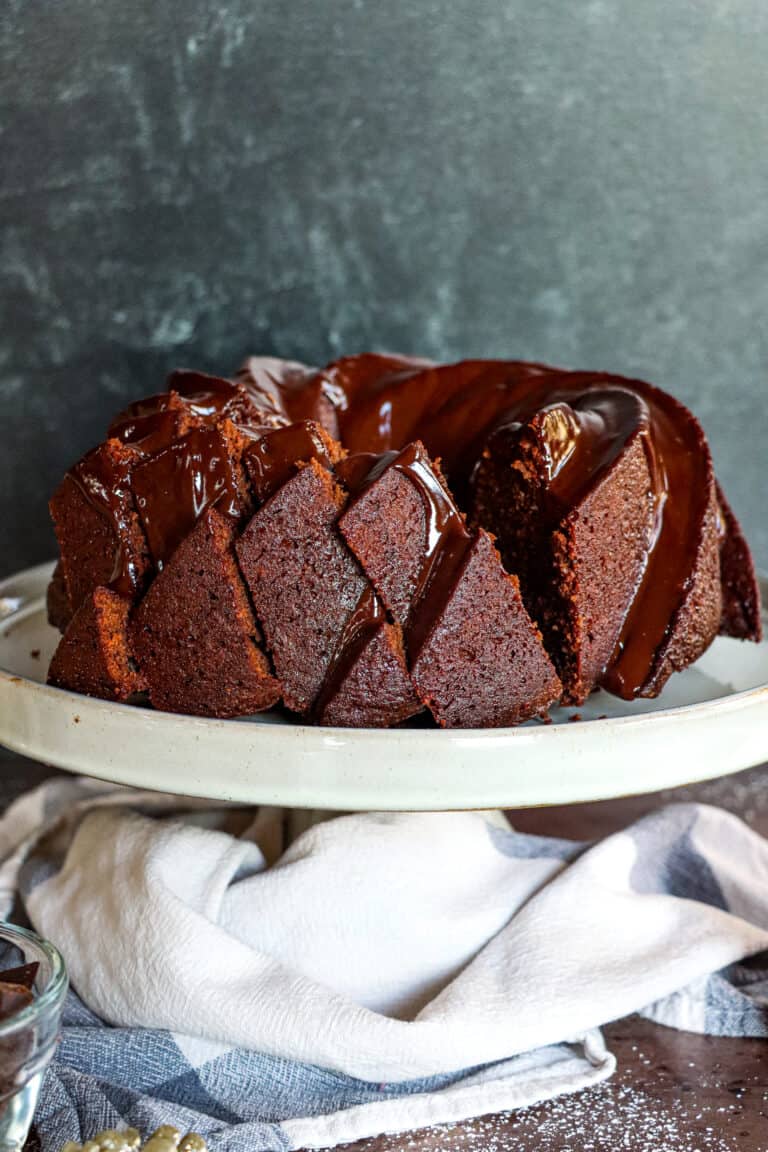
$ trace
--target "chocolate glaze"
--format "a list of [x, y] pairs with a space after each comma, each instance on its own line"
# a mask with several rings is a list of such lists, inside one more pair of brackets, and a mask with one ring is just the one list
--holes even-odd
[[295, 473], [298, 463], [316, 459], [329, 470], [333, 467], [326, 447], [315, 423], [307, 420], [265, 433], [256, 437], [251, 446], [246, 449], [244, 459], [253, 490], [259, 502], [263, 503]]
[[655, 499], [660, 499], [663, 491], [663, 479], [658, 466], [650, 431], [650, 416], [647, 405], [642, 398], [624, 388], [613, 387], [581, 393], [552, 391], [547, 404], [530, 415], [523, 410], [518, 411], [519, 419], [501, 425], [489, 439], [491, 452], [495, 437], [524, 432], [526, 426], [535, 429], [543, 452], [545, 474], [543, 478], [551, 518], [559, 519], [575, 507], [615, 462], [625, 449], [630, 439], [637, 435], [643, 437]]
[[221, 416], [235, 417], [241, 414], [248, 415], [248, 399], [243, 390], [235, 381], [188, 369], [177, 369], [168, 376], [169, 391], [174, 392], [182, 398], [191, 411], [203, 419], [214, 419]]
[[160, 570], [206, 509], [214, 505], [221, 514], [238, 519], [244, 511], [235, 462], [231, 459], [231, 448], [221, 429], [204, 427], [195, 429], [162, 451], [151, 456], [133, 469], [132, 484], [136, 503], [154, 564]]
[[275, 416], [292, 421], [311, 420], [324, 424], [321, 402], [322, 386], [315, 369], [298, 362], [282, 360], [277, 358], [252, 356], [248, 358], [238, 373], [237, 380], [247, 391], [256, 407], [266, 411], [271, 410]]
[[[406, 388], [413, 375], [423, 371], [431, 362], [409, 357], [370, 353], [341, 359], [320, 372], [317, 377], [323, 393], [336, 409], [341, 441], [350, 453], [364, 452], [376, 453], [402, 447], [417, 436], [407, 435], [407, 430], [425, 410], [418, 408], [418, 396]], [[407, 393], [409, 397], [408, 406], [400, 403], [400, 398]]]
[[[495, 361], [466, 361], [456, 365], [420, 367], [401, 365], [399, 370], [386, 358], [361, 357], [345, 359], [322, 373], [343, 394], [337, 401], [343, 441], [353, 451], [387, 451], [420, 437], [432, 457], [440, 458], [455, 494], [470, 503], [472, 472], [488, 439], [501, 426], [530, 419], [536, 411], [554, 404], [567, 404], [582, 415], [580, 436], [593, 421], [588, 412], [601, 416], [607, 435], [596, 437], [598, 464], [591, 452], [580, 452], [554, 479], [566, 507], [568, 498], [579, 501], [608, 464], [613, 450], [608, 430], [615, 426], [623, 431], [619, 451], [636, 430], [648, 444], [657, 512], [657, 528], [649, 550], [644, 576], [628, 613], [617, 650], [603, 681], [605, 688], [628, 699], [642, 693], [653, 673], [655, 657], [668, 635], [687, 590], [712, 493], [712, 465], [705, 439], [694, 417], [673, 398], [644, 382], [603, 374], [565, 372], [535, 364]], [[629, 392], [643, 401], [644, 411], [636, 412], [637, 423], [619, 395]]]
[[172, 391], [148, 397], [130, 404], [115, 417], [108, 428], [108, 436], [118, 438], [125, 442], [132, 442], [143, 437], [145, 433], [151, 430], [153, 418], [173, 407], [176, 397]]
[[150, 455], [164, 449], [188, 430], [186, 414], [181, 410], [168, 406], [156, 411], [130, 417], [124, 420], [114, 422], [110, 427], [109, 434], [130, 445], [143, 455]]
[[390, 467], [405, 475], [417, 490], [423, 503], [425, 516], [425, 534], [422, 554], [408, 617], [404, 624], [404, 637], [411, 664], [415, 662], [435, 623], [441, 615], [455, 587], [474, 539], [467, 530], [462, 516], [434, 469], [423, 445], [416, 441], [398, 453], [393, 451], [378, 455], [364, 454], [349, 457], [336, 467], [339, 477], [355, 501]]
[[274, 427], [286, 422], [286, 412], [277, 387], [262, 387], [258, 381], [232, 380], [190, 370], [177, 370], [169, 375], [168, 382], [171, 390], [177, 393], [190, 413], [204, 423], [216, 423], [224, 417], [248, 427]]
[[114, 564], [109, 586], [114, 591], [130, 599], [136, 595], [140, 585], [140, 571], [124, 545], [131, 535], [132, 518], [135, 508], [131, 485], [131, 478], [134, 459], [133, 455], [122, 457], [109, 451], [108, 445], [102, 445], [87, 454], [68, 473], [87, 500], [111, 525], [115, 542]]
[[366, 646], [386, 620], [386, 614], [372, 587], [367, 584], [349, 617], [339, 638], [321, 686], [312, 708], [312, 718], [319, 722], [328, 706], [346, 679]]
[[109, 435], [131, 444], [144, 454], [151, 454], [167, 447], [177, 438], [194, 427], [213, 427], [226, 418], [248, 431], [282, 426], [289, 422], [276, 385], [270, 390], [252, 382], [227, 379], [180, 368], [168, 377], [169, 390], [130, 405], [114, 419], [109, 429]]

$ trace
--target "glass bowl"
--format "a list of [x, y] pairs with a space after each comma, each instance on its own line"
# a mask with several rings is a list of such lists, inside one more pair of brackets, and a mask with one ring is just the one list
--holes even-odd
[[64, 962], [58, 950], [50, 943], [28, 930], [0, 921], [0, 974], [9, 969], [36, 963], [38, 968], [31, 986], [33, 1001], [0, 1022], [0, 1152], [19, 1152], [24, 1146], [35, 1109], [44, 1072], [51, 1060], [57, 1043], [63, 1005], [68, 986], [68, 978]]

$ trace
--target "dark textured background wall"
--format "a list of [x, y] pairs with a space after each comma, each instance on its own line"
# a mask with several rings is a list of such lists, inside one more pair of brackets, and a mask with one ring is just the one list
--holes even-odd
[[768, 364], [768, 4], [755, 0], [313, 0], [5, 0], [0, 7], [0, 378], [0, 571], [52, 555], [45, 500], [68, 462], [100, 438], [107, 418], [124, 400], [159, 388], [165, 371], [179, 362], [229, 370], [245, 352], [261, 350], [322, 361], [343, 350], [385, 346], [444, 357], [508, 354], [643, 374], [691, 403], [712, 438], [719, 470], [764, 564], [768, 561], [764, 448], [768, 435], [765, 386]]

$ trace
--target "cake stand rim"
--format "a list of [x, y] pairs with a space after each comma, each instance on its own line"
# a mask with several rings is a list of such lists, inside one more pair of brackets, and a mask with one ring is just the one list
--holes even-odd
[[[254, 723], [174, 715], [91, 698], [46, 685], [0, 667], [0, 742], [17, 752], [64, 769], [133, 786], [246, 803], [276, 803], [289, 807], [346, 810], [459, 810], [575, 803], [643, 793], [727, 774], [768, 759], [768, 741], [744, 740], [749, 725], [768, 731], [768, 682], [700, 702], [629, 715], [586, 720], [581, 724], [538, 725], [504, 729], [368, 729], [318, 728], [303, 724]], [[744, 750], [735, 756], [725, 747], [727, 765], [708, 763], [660, 772], [653, 767], [638, 775], [621, 770], [613, 780], [606, 771], [599, 782], [583, 765], [589, 756], [605, 759], [605, 741], [614, 743], [614, 755], [637, 761], [631, 750], [639, 743], [658, 754], [664, 735], [678, 746], [686, 732], [701, 756], [705, 732], [710, 740], [719, 723]], [[133, 728], [136, 743], [154, 751], [180, 742], [195, 761], [194, 747], [204, 745], [224, 755], [225, 777], [216, 783], [191, 769], [187, 776], [161, 770], [162, 780], [153, 778], [141, 765], [133, 771], [125, 756], [105, 756], [109, 733], [128, 739]], [[50, 561], [16, 573], [0, 582], [0, 630], [43, 610], [43, 592], [54, 565]], [[506, 787], [503, 770], [490, 770], [487, 760], [521, 756], [533, 772], [536, 762], [546, 765], [548, 749], [552, 760], [574, 763], [560, 774], [549, 766], [549, 782], [524, 781], [512, 761]], [[281, 756], [290, 743], [294, 782], [252, 768], [249, 780], [247, 761], [260, 754]], [[440, 790], [441, 775], [433, 769], [423, 780], [424, 767], [434, 758], [449, 757], [445, 795]], [[488, 779], [457, 784], [456, 759], [466, 761], [467, 771], [480, 769]], [[355, 771], [351, 760], [379, 757], [372, 772]], [[400, 767], [388, 773], [381, 758], [390, 756]], [[760, 573], [761, 592], [768, 602], [768, 575]], [[242, 748], [243, 772], [237, 769], [237, 743]], [[314, 778], [303, 766], [317, 760]], [[414, 769], [414, 777], [403, 777], [404, 764]]]

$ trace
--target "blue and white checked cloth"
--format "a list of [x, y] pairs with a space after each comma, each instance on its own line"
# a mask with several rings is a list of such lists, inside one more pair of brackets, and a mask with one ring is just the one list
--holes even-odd
[[261, 1152], [326, 1146], [517, 1107], [597, 1083], [615, 1067], [597, 1027], [636, 1010], [667, 1024], [719, 1034], [768, 1035], [768, 965], [737, 963], [768, 948], [768, 843], [731, 815], [702, 805], [673, 805], [594, 845], [519, 835], [496, 813], [353, 815], [314, 825], [282, 852], [283, 816], [275, 810], [245, 811], [59, 777], [20, 798], [0, 820], [0, 913], [20, 897], [34, 928], [57, 943], [67, 959], [73, 984], [57, 1059], [47, 1075], [36, 1120], [45, 1152], [125, 1122], [146, 1131], [164, 1122], [202, 1132], [216, 1152]]

